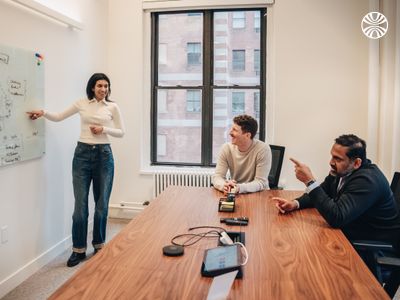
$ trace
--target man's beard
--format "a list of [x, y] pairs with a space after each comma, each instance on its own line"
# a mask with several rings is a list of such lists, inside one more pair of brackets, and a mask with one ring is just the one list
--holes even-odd
[[335, 177], [344, 177], [351, 173], [353, 170], [353, 168], [351, 166], [343, 172], [339, 173], [338, 174], [337, 169], [331, 166], [330, 175], [331, 175]]

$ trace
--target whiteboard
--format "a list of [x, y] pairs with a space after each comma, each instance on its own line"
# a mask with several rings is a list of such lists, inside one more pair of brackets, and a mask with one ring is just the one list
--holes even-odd
[[45, 153], [45, 122], [43, 118], [33, 121], [28, 118], [26, 112], [35, 109], [41, 109], [44, 105], [44, 64], [41, 58], [36, 56], [36, 52], [5, 46], [0, 44], [0, 166], [8, 165], [22, 161], [39, 157]]

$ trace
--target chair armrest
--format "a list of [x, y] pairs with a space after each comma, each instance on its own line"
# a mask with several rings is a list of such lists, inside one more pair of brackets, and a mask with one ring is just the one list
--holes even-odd
[[377, 251], [381, 250], [388, 251], [392, 251], [394, 250], [392, 245], [388, 243], [378, 241], [366, 240], [353, 240], [351, 242], [354, 247], [359, 250], [373, 250]]
[[392, 257], [379, 257], [377, 260], [378, 264], [388, 266], [400, 267], [400, 258]]

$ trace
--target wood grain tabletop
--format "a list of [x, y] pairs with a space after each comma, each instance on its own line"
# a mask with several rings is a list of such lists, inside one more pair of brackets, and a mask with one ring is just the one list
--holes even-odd
[[[235, 280], [228, 299], [390, 299], [340, 230], [331, 228], [327, 224], [315, 209], [306, 209], [283, 215], [279, 214], [272, 197], [276, 196], [293, 199], [302, 192], [279, 190], [267, 191], [237, 196], [235, 213], [218, 212], [218, 200], [223, 194], [212, 188], [178, 187], [169, 187], [146, 208], [141, 214], [136, 217], [111, 241], [50, 297], [50, 299], [206, 299], [212, 278], [201, 277], [200, 272], [204, 251], [217, 245], [217, 237], [204, 239], [194, 245], [186, 247], [184, 255], [180, 257], [167, 257], [162, 254], [162, 248], [170, 243], [174, 236], [188, 232], [189, 227], [207, 225], [223, 227], [229, 231], [245, 231], [245, 241], [249, 254], [249, 261], [243, 268], [243, 278]], [[246, 215], [249, 219], [248, 226], [229, 226], [220, 223], [220, 217], [237, 217]], [[195, 232], [203, 232], [207, 229], [199, 229]]]

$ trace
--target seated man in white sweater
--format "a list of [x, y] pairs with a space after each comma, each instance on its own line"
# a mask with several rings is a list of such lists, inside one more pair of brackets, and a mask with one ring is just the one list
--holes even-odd
[[258, 126], [257, 122], [253, 117], [246, 115], [240, 115], [233, 119], [233, 125], [230, 131], [231, 143], [224, 144], [219, 155], [215, 172], [213, 176], [213, 184], [215, 188], [226, 193], [230, 192], [243, 193], [248, 193], [260, 191], [269, 188], [268, 180], [268, 176], [271, 166], [271, 150], [268, 144], [258, 140], [253, 139], [257, 132]]

